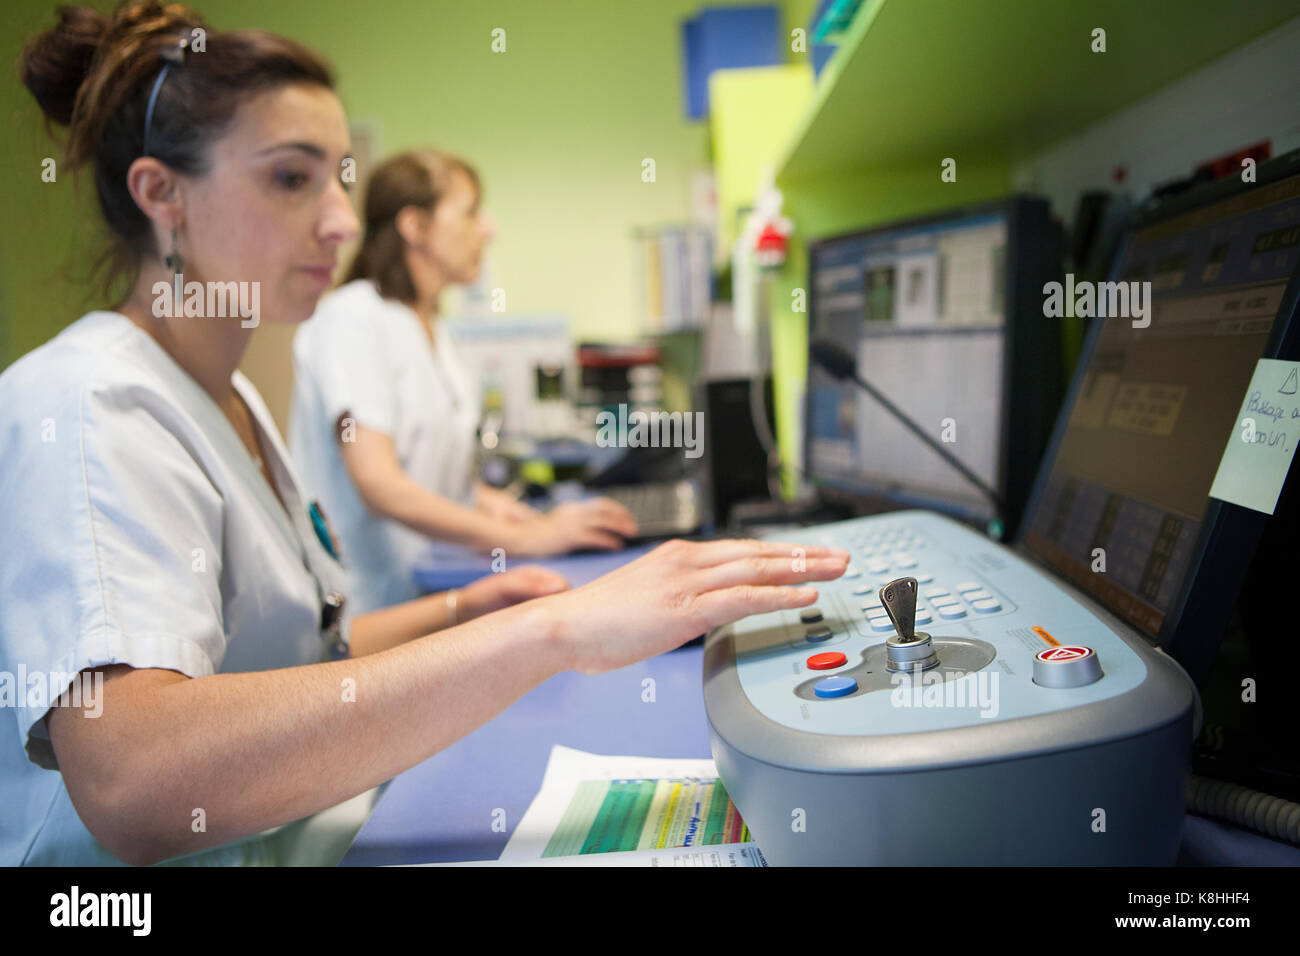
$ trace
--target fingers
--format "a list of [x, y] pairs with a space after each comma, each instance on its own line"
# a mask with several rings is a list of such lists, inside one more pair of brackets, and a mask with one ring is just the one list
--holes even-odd
[[462, 591], [465, 598], [465, 619], [492, 612], [511, 605], [567, 590], [569, 586], [567, 579], [555, 572], [538, 566], [524, 566], [500, 573], [490, 574], [467, 585]]
[[608, 498], [600, 498], [584, 503], [584, 514], [590, 522], [607, 530], [629, 537], [636, 534], [638, 527], [635, 517], [626, 507]]
[[597, 530], [629, 538], [637, 533], [637, 521], [626, 508], [609, 499], [594, 499], [589, 501], [564, 505], [550, 513], [550, 519], [564, 529], [580, 528], [584, 531]]
[[788, 553], [778, 557], [745, 557], [701, 570], [696, 575], [701, 592], [744, 585], [797, 585], [812, 581], [832, 580], [841, 576], [847, 565], [847, 558], [831, 556], [791, 558]]
[[624, 540], [619, 536], [594, 528], [586, 528], [576, 533], [568, 544], [569, 549], [590, 548], [605, 550], [621, 550], [625, 545]]
[[570, 585], [567, 579], [561, 574], [549, 569], [534, 565], [526, 565], [504, 573], [507, 577], [513, 574], [527, 592], [539, 595], [554, 593], [568, 589]]
[[692, 567], [707, 567], [749, 557], [756, 558], [785, 558], [789, 563], [799, 559], [809, 559], [829, 557], [841, 558], [846, 566], [850, 556], [847, 550], [822, 546], [752, 539], [729, 539], [708, 542], [692, 543], [690, 551], [685, 553], [686, 559]]
[[535, 509], [521, 502], [514, 502], [508, 513], [508, 517], [515, 521], [526, 522], [536, 520], [541, 517], [541, 513]]
[[817, 600], [818, 592], [814, 587], [794, 587], [788, 586], [766, 587], [750, 585], [743, 585], [709, 592], [698, 597], [695, 603], [708, 628], [719, 627], [750, 615], [807, 606]]

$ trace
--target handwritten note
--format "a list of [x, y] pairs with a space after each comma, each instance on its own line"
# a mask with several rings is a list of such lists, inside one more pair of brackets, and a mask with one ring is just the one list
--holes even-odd
[[1273, 515], [1300, 439], [1300, 362], [1260, 359], [1237, 416], [1236, 426], [1229, 440], [1211, 489], [1209, 496]]

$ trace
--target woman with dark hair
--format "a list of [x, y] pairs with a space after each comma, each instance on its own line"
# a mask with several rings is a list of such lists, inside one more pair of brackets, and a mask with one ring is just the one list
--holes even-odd
[[88, 314], [0, 374], [0, 542], [0, 690], [16, 720], [0, 749], [0, 863], [284, 862], [316, 814], [367, 792], [469, 733], [548, 677], [567, 668], [594, 673], [627, 665], [745, 614], [810, 604], [816, 591], [797, 585], [842, 574], [848, 555], [814, 548], [792, 563], [788, 546], [751, 542], [669, 543], [612, 574], [573, 591], [543, 572], [494, 576], [456, 607], [458, 624], [438, 596], [352, 618], [344, 602], [333, 540], [310, 506], [260, 397], [236, 367], [257, 321], [303, 322], [329, 282], [338, 246], [358, 230], [339, 177], [348, 149], [346, 120], [319, 56], [288, 39], [253, 31], [217, 32], [183, 7], [132, 1], [107, 17], [90, 8], [62, 8], [57, 26], [31, 38], [21, 58], [22, 77], [50, 120], [69, 127], [68, 156], [90, 167], [126, 296], [112, 309]]
[[494, 227], [481, 208], [479, 176], [464, 160], [434, 149], [401, 153], [380, 164], [369, 177], [364, 204], [365, 234], [345, 285], [323, 297], [315, 315], [298, 329], [294, 339], [295, 379], [288, 440], [294, 457], [347, 543], [350, 597], [363, 610], [413, 598], [418, 594], [411, 572], [433, 537], [485, 551], [501, 548], [510, 558], [551, 555], [581, 548], [614, 549], [637, 530], [635, 520], [623, 506], [607, 498], [564, 504], [544, 515], [475, 479], [474, 468], [481, 403], [478, 390], [438, 319], [438, 299], [450, 285], [474, 282]]

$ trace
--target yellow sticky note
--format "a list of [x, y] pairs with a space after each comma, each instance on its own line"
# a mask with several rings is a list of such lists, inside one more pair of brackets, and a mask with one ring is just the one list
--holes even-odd
[[1300, 362], [1260, 359], [1249, 385], [1210, 492], [1210, 496], [1268, 514], [1273, 514], [1288, 473], [1300, 435]]

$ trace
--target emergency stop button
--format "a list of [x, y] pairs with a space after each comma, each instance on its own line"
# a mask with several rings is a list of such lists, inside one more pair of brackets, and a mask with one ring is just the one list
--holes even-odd
[[1040, 686], [1059, 689], [1079, 687], [1093, 683], [1103, 675], [1097, 654], [1092, 648], [1081, 645], [1062, 645], [1055, 647], [1047, 648], [1035, 655], [1033, 666], [1033, 681]]

